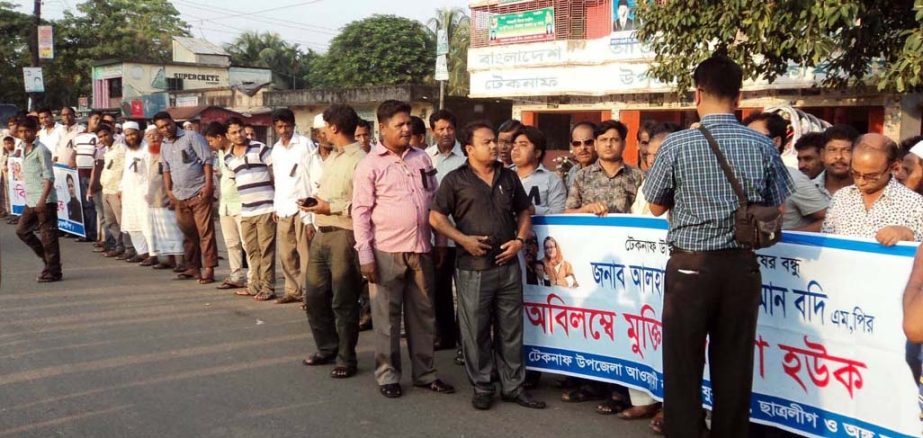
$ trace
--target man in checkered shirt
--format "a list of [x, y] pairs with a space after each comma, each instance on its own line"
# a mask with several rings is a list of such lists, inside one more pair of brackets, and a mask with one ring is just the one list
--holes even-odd
[[[663, 313], [663, 344], [665, 432], [668, 437], [698, 437], [702, 428], [701, 387], [707, 335], [714, 404], [711, 434], [718, 437], [747, 437], [753, 365], [753, 349], [761, 287], [761, 276], [753, 250], [741, 248], [734, 238], [734, 213], [739, 203], [704, 135], [696, 128], [671, 134], [663, 143], [643, 189], [653, 214], [659, 216], [671, 209], [668, 240], [674, 248], [667, 266]], [[750, 204], [780, 207], [793, 190], [793, 184], [772, 142], [767, 137], [739, 124], [734, 114], [739, 102], [742, 74], [740, 67], [727, 57], [716, 55], [702, 62], [694, 72], [695, 100], [701, 124], [711, 132], [742, 186]]]

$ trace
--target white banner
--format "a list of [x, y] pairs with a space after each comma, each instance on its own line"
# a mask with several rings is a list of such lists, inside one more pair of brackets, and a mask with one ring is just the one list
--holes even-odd
[[[905, 359], [905, 339], [902, 329], [902, 293], [911, 268], [916, 247], [905, 243], [889, 249], [870, 241], [804, 233], [785, 233], [782, 243], [759, 252], [763, 286], [758, 329], [754, 350], [754, 384], [750, 412], [753, 422], [774, 425], [805, 436], [832, 437], [920, 437], [921, 427], [916, 385]], [[669, 248], [666, 242], [666, 222], [661, 219], [621, 215], [602, 218], [583, 216], [547, 216], [533, 218], [536, 243], [526, 244], [526, 283], [524, 291], [525, 355], [529, 368], [611, 382], [647, 391], [660, 400], [663, 394], [661, 313]], [[705, 406], [711, 406], [711, 390], [707, 368], [702, 392]]]
[[[85, 237], [85, 227], [82, 208], [82, 200], [78, 174], [76, 169], [70, 169], [60, 164], [55, 164], [53, 169], [55, 177], [54, 187], [57, 198], [58, 229], [71, 234]], [[22, 174], [22, 158], [18, 156], [11, 156], [7, 161], [9, 181], [8, 190], [12, 214], [19, 216], [24, 212], [26, 200], [26, 189]]]

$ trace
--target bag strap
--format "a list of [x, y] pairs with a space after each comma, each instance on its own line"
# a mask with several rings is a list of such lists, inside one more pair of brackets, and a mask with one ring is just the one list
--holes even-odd
[[710, 146], [712, 151], [716, 157], [722, 170], [738, 198], [741, 207], [745, 208], [748, 204], [748, 200], [739, 181], [735, 176], [732, 169], [725, 156], [720, 150], [717, 142], [708, 129], [701, 124], [698, 129], [702, 132]]

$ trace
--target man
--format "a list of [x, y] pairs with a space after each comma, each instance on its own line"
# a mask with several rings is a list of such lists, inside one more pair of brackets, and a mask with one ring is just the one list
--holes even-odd
[[[472, 404], [475, 409], [486, 410], [492, 406], [495, 389], [490, 377], [496, 357], [503, 399], [528, 408], [543, 409], [546, 403], [534, 399], [522, 388], [525, 375], [523, 360], [522, 276], [517, 257], [531, 228], [530, 203], [517, 176], [498, 161], [497, 143], [492, 127], [484, 122], [474, 122], [462, 128], [460, 139], [465, 146], [467, 164], [449, 173], [440, 185], [429, 216], [430, 225], [442, 235], [458, 243], [456, 271], [460, 328], [466, 372], [474, 388]], [[491, 340], [491, 327], [494, 335]]]
[[851, 174], [855, 183], [836, 192], [831, 201], [827, 217], [823, 224], [822, 232], [826, 233], [873, 239], [886, 246], [891, 246], [900, 241], [923, 241], [923, 197], [896, 181], [892, 174], [898, 164], [897, 159], [897, 145], [885, 136], [878, 134], [866, 134], [856, 139], [856, 146], [852, 153]]
[[[96, 132], [98, 140], [94, 158], [94, 165], [91, 174], [89, 192], [87, 196], [93, 198], [96, 215], [102, 228], [99, 234], [99, 238], [94, 244], [93, 252], [100, 253], [104, 253], [109, 251], [116, 247], [116, 238], [112, 234], [110, 227], [110, 223], [107, 219], [105, 208], [105, 200], [101, 180], [101, 175], [104, 168], [105, 160], [105, 153], [114, 142], [114, 138], [111, 133], [113, 127], [101, 121]], [[103, 137], [107, 134], [101, 132], [105, 127], [108, 136], [104, 143]]]
[[645, 174], [649, 171], [650, 167], [648, 163], [652, 163], [654, 160], [648, 160], [648, 146], [652, 137], [652, 131], [657, 124], [657, 123], [652, 120], [647, 120], [642, 123], [636, 135], [636, 137], [638, 144], [638, 168]]
[[901, 142], [899, 155], [900, 165], [899, 171], [895, 173], [895, 177], [898, 181], [917, 193], [923, 193], [923, 136], [914, 136]]
[[82, 204], [86, 237], [77, 239], [77, 242], [95, 242], [98, 237], [97, 224], [98, 220], [96, 206], [90, 188], [93, 171], [96, 165], [97, 147], [99, 140], [96, 134], [101, 120], [101, 115], [99, 111], [93, 110], [88, 114], [86, 131], [76, 135], [73, 141], [74, 149], [74, 157], [73, 162], [77, 168], [80, 186], [80, 193], [85, 197]]
[[148, 180], [148, 192], [145, 198], [150, 207], [151, 240], [152, 244], [149, 250], [151, 258], [142, 262], [139, 266], [151, 266], [155, 269], [174, 269], [179, 265], [176, 260], [176, 255], [183, 256], [185, 249], [183, 234], [179, 227], [175, 212], [176, 206], [170, 198], [165, 182], [165, 167], [161, 153], [162, 141], [163, 137], [155, 125], [149, 125], [146, 131], [145, 136], [150, 156], [147, 170]]
[[402, 371], [400, 346], [402, 313], [406, 322], [407, 342], [411, 357], [414, 386], [423, 387], [438, 393], [453, 393], [455, 389], [437, 377], [434, 362], [434, 315], [431, 296], [433, 283], [432, 232], [427, 220], [436, 189], [436, 172], [426, 152], [410, 147], [410, 104], [388, 99], [377, 108], [377, 116], [383, 142], [358, 165], [354, 182], [353, 206], [354, 232], [361, 272], [369, 282], [375, 334], [376, 379], [382, 395], [391, 399], [402, 396], [400, 381]]
[[[75, 141], [78, 134], [82, 133], [83, 127], [76, 123], [76, 112], [72, 107], [66, 106], [60, 110], [61, 128], [60, 136], [57, 144], [53, 145], [55, 146], [54, 157], [55, 163], [62, 164], [72, 169], [76, 167], [75, 157], [76, 158], [75, 149], [76, 145]], [[52, 148], [52, 145], [47, 146]]]
[[[664, 142], [645, 183], [644, 192], [653, 214], [659, 216], [671, 211], [668, 239], [673, 248], [666, 270], [663, 320], [663, 344], [665, 432], [668, 437], [699, 437], [703, 427], [701, 388], [707, 336], [714, 409], [710, 435], [717, 437], [743, 437], [748, 435], [750, 397], [753, 371], [753, 350], [761, 288], [761, 278], [754, 252], [734, 240], [734, 216], [739, 202], [705, 137], [699, 130], [689, 129], [672, 134]], [[695, 100], [701, 123], [714, 137], [738, 177], [743, 181], [748, 202], [773, 207], [781, 206], [792, 190], [793, 185], [774, 145], [768, 138], [740, 125], [734, 114], [739, 101], [743, 74], [739, 66], [727, 57], [715, 55], [699, 64], [694, 72]]]
[[[439, 239], [434, 250], [435, 266], [434, 306], [436, 326], [436, 350], [456, 348], [458, 329], [453, 293], [453, 284], [455, 268], [455, 244], [452, 240]], [[445, 176], [466, 163], [466, 157], [455, 136], [457, 120], [454, 114], [447, 109], [431, 114], [429, 121], [436, 143], [425, 150], [437, 170], [437, 181], [440, 185]], [[461, 363], [462, 359], [460, 344], [456, 356], [456, 363]]]
[[824, 169], [814, 180], [815, 184], [828, 199], [832, 198], [839, 189], [853, 184], [850, 169], [853, 143], [858, 136], [858, 132], [849, 125], [834, 125], [824, 131], [824, 146], [822, 154]]
[[[786, 199], [783, 207], [782, 228], [786, 230], [813, 232], [819, 232], [824, 219], [829, 202], [825, 195], [814, 184], [812, 180], [799, 170], [786, 166], [795, 187], [794, 193]], [[778, 113], [755, 113], [744, 119], [743, 124], [771, 139], [776, 149], [781, 155], [786, 139], [788, 124]]]
[[306, 167], [310, 173], [310, 161], [314, 147], [309, 139], [295, 132], [295, 117], [291, 110], [285, 108], [273, 111], [272, 118], [273, 126], [279, 139], [272, 148], [271, 159], [275, 186], [274, 213], [278, 236], [277, 240], [283, 274], [285, 279], [284, 294], [276, 303], [281, 304], [303, 302], [304, 275], [307, 265], [309, 240], [313, 237], [315, 230], [312, 224], [303, 223], [298, 204], [299, 200], [306, 199], [308, 194], [300, 180], [305, 175], [300, 171]]
[[257, 141], [258, 137], [254, 126], [249, 124], [245, 124], [243, 128], [243, 131], [246, 138], [251, 141]]
[[211, 150], [217, 155], [216, 164], [219, 180], [219, 199], [218, 212], [222, 235], [228, 255], [229, 274], [217, 288], [221, 290], [246, 288], [249, 275], [245, 275], [243, 264], [244, 250], [241, 229], [241, 200], [234, 180], [225, 163], [225, 158], [231, 145], [230, 141], [227, 136], [227, 129], [224, 124], [215, 121], [210, 123], [205, 127], [204, 136]]
[[803, 135], [796, 141], [794, 147], [797, 153], [798, 169], [812, 180], [816, 178], [824, 169], [824, 164], [822, 157], [824, 146], [824, 134], [821, 132], [812, 132]]
[[235, 183], [241, 202], [241, 236], [247, 257], [250, 274], [247, 290], [236, 292], [241, 296], [251, 296], [258, 301], [268, 301], [277, 298], [274, 291], [275, 273], [276, 226], [273, 217], [273, 207], [274, 191], [270, 155], [271, 151], [265, 144], [247, 139], [243, 131], [244, 122], [233, 116], [226, 121], [227, 137], [232, 146], [228, 153], [224, 155], [225, 166]]
[[105, 221], [114, 240], [114, 247], [104, 254], [107, 257], [114, 257], [118, 260], [123, 260], [126, 253], [132, 257], [134, 250], [131, 244], [130, 237], [126, 237], [120, 226], [122, 211], [122, 204], [120, 190], [120, 186], [124, 168], [126, 148], [124, 144], [115, 142], [113, 129], [110, 125], [102, 124], [97, 132], [101, 144], [106, 146], [103, 167], [99, 178], [102, 189], [102, 200], [104, 208]]
[[359, 117], [351, 107], [334, 103], [323, 112], [324, 135], [336, 148], [324, 162], [318, 190], [314, 197], [315, 205], [302, 207], [303, 212], [313, 213], [317, 232], [310, 244], [305, 296], [305, 303], [309, 322], [318, 351], [302, 362], [307, 366], [316, 366], [336, 361], [336, 365], [329, 375], [334, 378], [350, 378], [357, 373], [356, 345], [358, 338], [359, 309], [358, 302], [361, 285], [352, 219], [353, 176], [359, 163], [365, 156], [354, 136]]
[[571, 154], [575, 157], [576, 163], [568, 172], [565, 182], [569, 193], [579, 171], [595, 163], [597, 159], [595, 147], [595, 138], [594, 133], [596, 129], [596, 125], [590, 122], [579, 122], [572, 127], [570, 135], [571, 139]]
[[150, 256], [152, 233], [149, 219], [150, 209], [145, 197], [149, 189], [147, 170], [150, 157], [148, 150], [142, 143], [141, 131], [137, 122], [127, 121], [123, 126], [125, 141], [123, 172], [117, 176], [119, 183], [121, 210], [119, 225], [122, 232], [128, 234], [127, 238], [134, 250], [134, 254], [130, 257], [124, 257], [127, 263], [139, 263], [147, 260]]
[[[42, 144], [51, 149], [56, 149], [60, 141], [63, 131], [63, 126], [55, 122], [54, 116], [52, 112], [51, 108], [45, 107], [38, 110], [38, 116], [40, 125], [40, 129], [38, 133], [38, 138], [42, 143]], [[55, 150], [51, 150], [54, 156]]]
[[558, 214], [564, 211], [567, 194], [563, 182], [559, 176], [545, 168], [542, 162], [547, 149], [547, 141], [545, 135], [535, 127], [527, 126], [521, 126], [512, 136], [511, 158], [513, 163], [511, 170], [515, 171], [530, 200], [534, 214], [539, 215]]
[[101, 123], [110, 126], [112, 129], [112, 135], [115, 143], [122, 144], [124, 143], [124, 136], [115, 128], [118, 124], [116, 118], [113, 114], [106, 113], [102, 115]]
[[[62, 280], [62, 271], [58, 238], [57, 200], [54, 184], [53, 162], [50, 150], [37, 140], [38, 122], [34, 117], [25, 117], [18, 121], [17, 130], [19, 137], [23, 142], [22, 171], [26, 194], [25, 207], [19, 219], [16, 231], [18, 236], [44, 263], [44, 269], [36, 280], [40, 283], [54, 282]], [[35, 236], [36, 230], [41, 238]]]
[[373, 133], [373, 129], [372, 125], [368, 120], [360, 119], [355, 132], [355, 138], [360, 144], [361, 149], [367, 154], [370, 153]]
[[163, 166], [163, 179], [171, 204], [176, 210], [177, 224], [185, 236], [184, 251], [186, 269], [177, 276], [181, 279], [198, 278], [199, 284], [209, 284], [214, 282], [214, 269], [218, 264], [217, 251], [212, 214], [213, 177], [212, 154], [202, 136], [196, 133], [178, 130], [176, 125], [169, 113], [162, 112], [155, 114], [153, 121], [163, 139], [161, 154]]
[[421, 150], [427, 148], [426, 139], [427, 129], [424, 121], [420, 117], [412, 116], [411, 119], [411, 147], [417, 148]]
[[619, 121], [607, 120], [597, 126], [594, 132], [595, 151], [598, 158], [596, 162], [578, 171], [569, 192], [564, 213], [587, 213], [603, 216], [609, 213], [628, 213], [634, 201], [643, 176], [640, 170], [624, 163], [622, 157], [624, 142], [628, 132], [627, 127]]
[[[0, 149], [0, 218], [9, 216], [11, 212], [9, 193], [9, 183], [10, 185], [8, 166], [8, 159], [15, 151], [15, 146], [16, 138], [5, 133], [2, 137], [2, 149]], [[18, 220], [14, 217], [8, 218], [8, 223], [16, 223], [9, 221]]]
[[511, 119], [504, 122], [498, 127], [497, 136], [499, 156], [499, 160], [504, 166], [509, 168], [513, 163], [511, 158], [512, 140], [513, 133], [519, 130], [523, 126], [521, 122], [515, 119]]

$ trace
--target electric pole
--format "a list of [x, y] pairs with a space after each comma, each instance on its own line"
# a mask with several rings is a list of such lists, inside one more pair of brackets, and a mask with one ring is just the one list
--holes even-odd
[[[32, 67], [39, 67], [38, 27], [41, 21], [41, 0], [34, 0], [33, 25], [31, 31], [31, 35], [29, 43]], [[33, 107], [39, 105], [39, 93], [29, 93], [29, 99], [28, 110], [31, 111]]]

